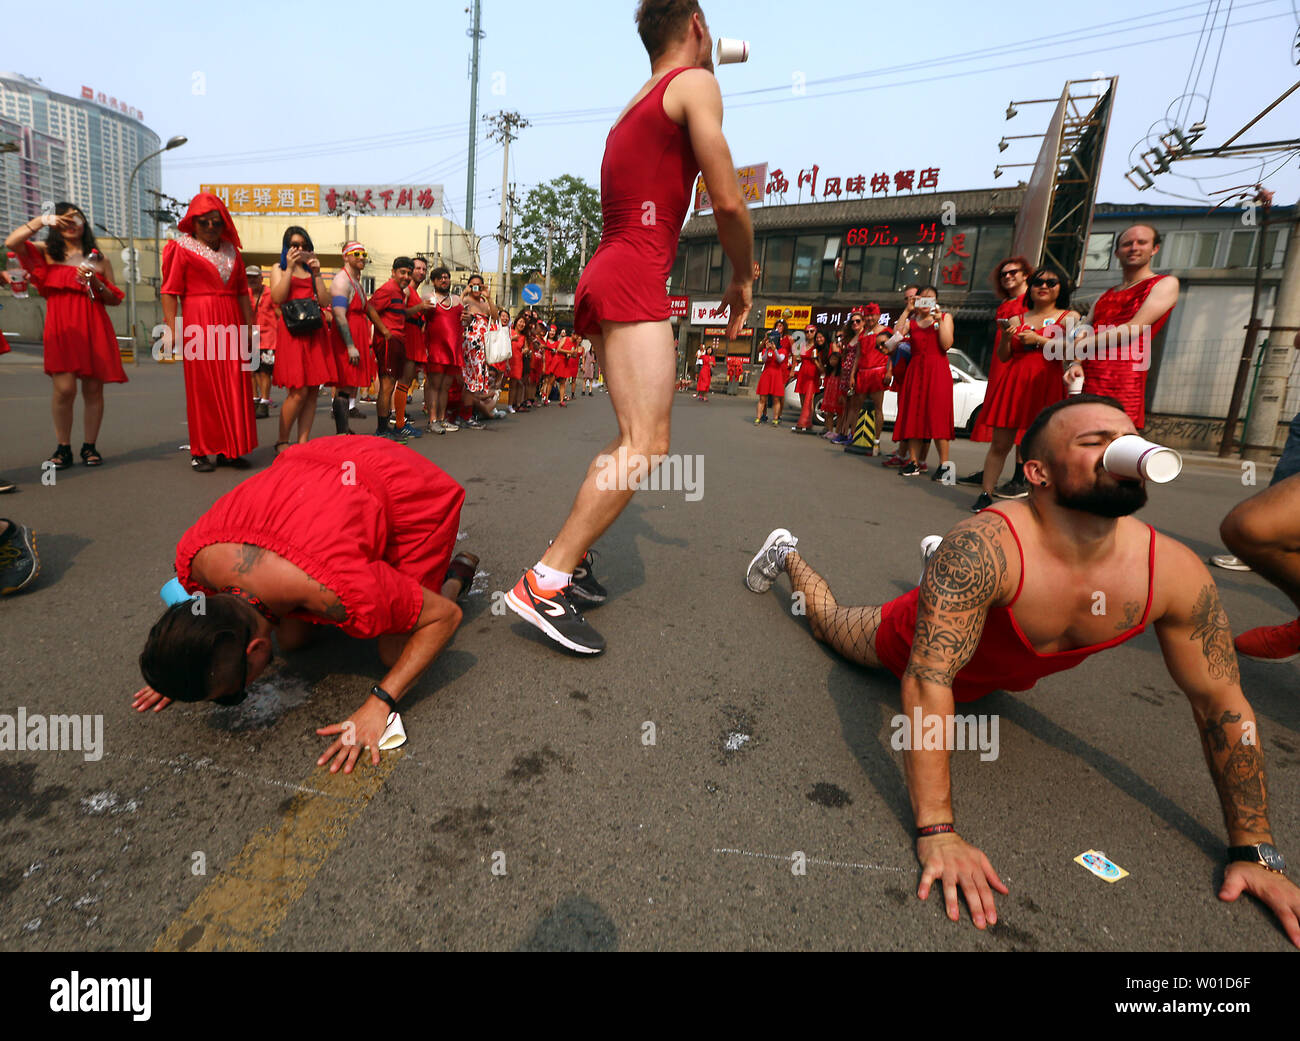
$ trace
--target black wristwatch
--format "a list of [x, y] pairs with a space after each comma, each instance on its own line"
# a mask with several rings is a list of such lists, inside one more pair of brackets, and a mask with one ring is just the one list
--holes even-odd
[[371, 689], [370, 694], [378, 698], [385, 703], [389, 707], [391, 712], [398, 712], [398, 706], [396, 700], [383, 688], [376, 684]]
[[1257, 863], [1269, 870], [1285, 875], [1286, 868], [1284, 858], [1272, 843], [1262, 842], [1257, 844], [1245, 846], [1234, 846], [1228, 848], [1228, 863], [1239, 862]]

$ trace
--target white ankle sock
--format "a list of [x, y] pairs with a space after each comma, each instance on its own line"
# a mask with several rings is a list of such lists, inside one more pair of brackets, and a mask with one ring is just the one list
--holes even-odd
[[566, 573], [545, 565], [539, 561], [532, 569], [538, 580], [538, 584], [544, 592], [564, 588], [572, 583], [572, 573]]

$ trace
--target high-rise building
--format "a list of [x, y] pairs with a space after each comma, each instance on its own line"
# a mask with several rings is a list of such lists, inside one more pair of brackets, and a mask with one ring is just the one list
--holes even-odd
[[[0, 225], [5, 232], [40, 212], [40, 203], [68, 199], [82, 208], [93, 224], [102, 224], [113, 236], [127, 236], [126, 192], [131, 172], [143, 157], [162, 148], [160, 138], [143, 124], [141, 112], [83, 85], [80, 98], [61, 94], [22, 74], [0, 72], [0, 145], [11, 140], [19, 144], [19, 151], [0, 154], [4, 176], [4, 190], [0, 194]], [[153, 205], [147, 190], [161, 188], [161, 162], [156, 157], [141, 168], [135, 179], [136, 234], [152, 234], [152, 222], [145, 214]], [[26, 169], [27, 182], [11, 193], [11, 170], [16, 174]], [[48, 190], [32, 209], [30, 192], [41, 193]]]

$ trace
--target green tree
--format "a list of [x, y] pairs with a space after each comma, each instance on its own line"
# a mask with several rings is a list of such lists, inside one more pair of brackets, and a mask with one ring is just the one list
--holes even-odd
[[514, 250], [511, 257], [514, 273], [525, 275], [533, 271], [545, 272], [548, 224], [554, 224], [552, 240], [552, 286], [574, 287], [578, 281], [583, 224], [588, 228], [587, 258], [591, 256], [599, 242], [602, 224], [599, 191], [581, 178], [566, 174], [530, 190], [516, 213]]

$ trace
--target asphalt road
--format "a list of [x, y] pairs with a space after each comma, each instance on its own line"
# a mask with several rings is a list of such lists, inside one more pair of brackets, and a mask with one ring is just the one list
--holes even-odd
[[[240, 475], [189, 471], [180, 367], [142, 364], [125, 387], [108, 387], [102, 470], [72, 468], [44, 487], [38, 464], [52, 449], [47, 380], [28, 347], [0, 362], [0, 396], [6, 420], [0, 472], [22, 484], [0, 509], [36, 529], [44, 572], [29, 592], [0, 600], [4, 712], [103, 714], [104, 757], [92, 763], [76, 752], [0, 752], [0, 947], [11, 950], [209, 949], [521, 949], [1282, 950], [1290, 946], [1262, 907], [1216, 899], [1225, 831], [1188, 706], [1168, 676], [1151, 633], [1019, 695], [992, 694], [977, 709], [1000, 717], [1000, 757], [954, 756], [955, 807], [963, 833], [986, 852], [1011, 889], [989, 931], [947, 921], [938, 895], [920, 904], [900, 754], [889, 747], [897, 682], [835, 659], [791, 612], [787, 583], [759, 598], [742, 586], [744, 566], [770, 528], [788, 526], [844, 602], [882, 602], [916, 582], [919, 538], [964, 518], [972, 491], [910, 481], [813, 439], [750, 423], [753, 400], [676, 398], [673, 451], [704, 457], [703, 497], [644, 491], [600, 544], [596, 572], [613, 594], [590, 618], [610, 644], [601, 658], [577, 660], [556, 651], [512, 614], [493, 614], [491, 594], [508, 589], [562, 521], [586, 464], [613, 431], [605, 395], [414, 444], [467, 487], [462, 546], [482, 555], [482, 575], [455, 640], [406, 699], [407, 746], [347, 779], [313, 766], [325, 743], [313, 729], [348, 716], [383, 672], [372, 645], [341, 638], [277, 665], [240, 708], [173, 706], [157, 716], [133, 713], [139, 654], [182, 531]], [[1260, 719], [1277, 844], [1300, 861], [1300, 683], [1296, 666], [1241, 663], [1247, 693]], [[1191, 466], [1173, 486], [1155, 489], [1144, 518], [1205, 555], [1218, 551], [1218, 521], [1248, 491], [1236, 471]], [[1284, 620], [1289, 604], [1254, 575], [1215, 572], [1234, 630]], [[1108, 885], [1072, 861], [1086, 849], [1101, 849], [1131, 875]], [[961, 471], [978, 468], [983, 449], [960, 441], [954, 453]], [[252, 461], [270, 464], [275, 412]], [[805, 875], [792, 871], [795, 851], [808, 858]]]

